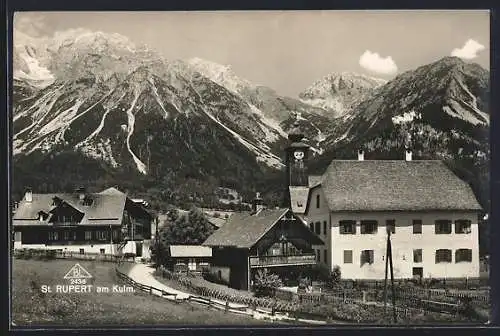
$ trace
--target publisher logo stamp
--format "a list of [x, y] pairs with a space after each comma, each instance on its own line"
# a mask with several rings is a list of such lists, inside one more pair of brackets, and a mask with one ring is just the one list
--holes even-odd
[[63, 278], [65, 279], [69, 279], [71, 284], [85, 284], [87, 283], [87, 279], [91, 279], [92, 275], [84, 268], [79, 264], [77, 262], [66, 274]]
[[61, 293], [65, 294], [76, 293], [80, 294], [81, 293], [134, 293], [135, 291], [133, 287], [124, 285], [100, 286], [96, 286], [88, 283], [93, 277], [86, 269], [77, 263], [64, 275], [63, 279], [69, 281], [69, 284], [59, 284], [51, 286], [49, 285], [42, 285], [40, 290], [44, 293]]

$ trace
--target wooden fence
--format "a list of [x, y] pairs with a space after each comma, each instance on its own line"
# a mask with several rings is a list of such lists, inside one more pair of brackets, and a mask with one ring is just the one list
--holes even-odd
[[[192, 282], [188, 277], [168, 271], [162, 269], [161, 274], [164, 278], [176, 280], [189, 291], [205, 297], [212, 297], [217, 299], [246, 304], [252, 307], [263, 307], [274, 311], [294, 313], [300, 312], [300, 307], [307, 304], [320, 305], [325, 304], [338, 305], [353, 303], [365, 306], [377, 306], [383, 309], [383, 291], [379, 291], [367, 290], [363, 291], [355, 290], [344, 290], [326, 293], [317, 293], [299, 294], [288, 291], [280, 290], [275, 290], [275, 298], [262, 298], [248, 297], [228, 294], [216, 289], [210, 289]], [[452, 298], [446, 302], [429, 297], [423, 298], [413, 296], [412, 292], [400, 292], [396, 294], [396, 311], [402, 316], [408, 316], [414, 314], [420, 314], [425, 315], [432, 312], [443, 313], [454, 315], [464, 312], [464, 304]], [[388, 296], [388, 306], [391, 306], [391, 297], [389, 291]]]
[[16, 250], [15, 249], [13, 254], [15, 258], [28, 259], [32, 258], [53, 259], [64, 259], [85, 260], [100, 261], [111, 262], [134, 261], [134, 258], [125, 258], [121, 256], [112, 254], [90, 253], [82, 253], [71, 251], [62, 251], [46, 249], [20, 249]]
[[290, 318], [285, 315], [278, 316], [279, 312], [277, 308], [283, 307], [279, 305], [272, 305], [272, 301], [268, 302], [271, 304], [258, 305], [265, 303], [265, 301], [253, 302], [250, 300], [240, 300], [239, 305], [234, 303], [238, 301], [237, 296], [228, 296], [222, 295], [216, 291], [201, 288], [197, 290], [200, 296], [194, 295], [190, 295], [184, 299], [179, 299], [177, 294], [168, 292], [154, 287], [141, 284], [135, 281], [117, 269], [115, 269], [118, 278], [133, 287], [144, 292], [169, 299], [173, 302], [179, 303], [183, 301], [204, 305], [228, 312], [250, 316], [252, 316], [256, 313], [267, 315], [271, 318], [275, 318], [287, 321], [293, 321], [312, 324], [325, 324], [327, 321], [301, 319], [297, 318]]

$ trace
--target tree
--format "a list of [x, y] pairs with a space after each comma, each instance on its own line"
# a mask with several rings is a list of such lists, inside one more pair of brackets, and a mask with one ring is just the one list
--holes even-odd
[[169, 245], [198, 245], [202, 243], [213, 233], [214, 229], [213, 227], [206, 217], [205, 214], [193, 206], [188, 214], [183, 215], [176, 209], [172, 209], [167, 212], [167, 221], [165, 224], [159, 231], [158, 239], [154, 243], [152, 249], [152, 256], [157, 263], [164, 264], [169, 252]]

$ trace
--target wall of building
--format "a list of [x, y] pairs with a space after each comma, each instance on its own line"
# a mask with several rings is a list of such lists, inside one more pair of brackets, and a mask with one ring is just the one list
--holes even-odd
[[68, 252], [74, 252], [79, 253], [82, 248], [84, 253], [94, 253], [115, 254], [118, 248], [119, 244], [100, 244], [84, 245], [86, 244], [78, 245], [56, 245], [34, 244], [23, 244], [19, 242], [15, 242], [14, 247], [16, 249], [31, 249], [60, 250]]
[[[331, 257], [332, 253], [331, 248], [331, 244], [326, 243], [331, 240], [331, 226], [328, 205], [323, 192], [322, 188], [316, 188], [311, 190], [309, 209], [305, 219], [309, 225], [313, 222], [313, 232], [315, 227], [315, 223], [320, 222], [320, 231], [318, 235], [325, 243], [325, 245], [313, 245], [313, 251], [317, 254], [319, 250], [319, 263], [326, 264], [330, 268], [332, 268], [332, 261]], [[325, 221], [327, 226], [326, 235], [324, 232], [324, 225]], [[317, 207], [317, 196], [319, 196], [319, 207]], [[327, 259], [325, 263], [325, 253], [326, 251]]]
[[[478, 219], [477, 214], [455, 212], [411, 213], [386, 212], [388, 213], [332, 213], [330, 236], [328, 240], [331, 251], [332, 262], [329, 267], [339, 264], [343, 278], [352, 279], [383, 279], [385, 275], [386, 233], [386, 219], [396, 219], [396, 231], [391, 236], [394, 270], [394, 277], [399, 278], [412, 278], [413, 267], [423, 267], [423, 277], [431, 278], [479, 277], [479, 256]], [[357, 220], [356, 235], [340, 234], [339, 225], [339, 220]], [[452, 234], [435, 234], [435, 221], [438, 219], [452, 220]], [[360, 220], [378, 220], [378, 229], [376, 234], [361, 234]], [[471, 232], [467, 234], [456, 234], [454, 221], [458, 219], [466, 219], [471, 220]], [[452, 253], [452, 263], [436, 263], [435, 254], [437, 249], [450, 249]], [[455, 262], [455, 250], [464, 248], [472, 250], [472, 262]], [[374, 263], [361, 266], [361, 250], [374, 250]], [[413, 219], [422, 219], [422, 234], [413, 234]], [[415, 263], [413, 257], [413, 249], [422, 249], [422, 263]], [[344, 250], [352, 250], [352, 264], [343, 264]]]
[[[118, 254], [118, 250], [121, 245], [119, 244], [102, 243], [92, 244], [53, 244], [48, 245], [44, 244], [24, 244], [19, 241], [14, 241], [14, 249], [21, 249], [25, 248], [32, 249], [53, 249], [79, 253], [82, 248], [84, 253], [95, 253], [114, 254]], [[135, 241], [128, 241], [122, 249], [121, 248], [122, 253], [131, 253], [139, 255], [138, 246]], [[149, 241], [138, 242], [142, 253], [141, 257], [146, 259], [152, 257], [148, 246], [150, 246]]]
[[231, 271], [229, 266], [215, 266], [211, 265], [210, 268], [210, 274], [215, 278], [221, 283], [228, 285], [230, 284], [230, 275]]

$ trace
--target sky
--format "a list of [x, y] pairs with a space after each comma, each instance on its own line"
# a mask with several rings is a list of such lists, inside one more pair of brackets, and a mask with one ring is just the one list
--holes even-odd
[[14, 27], [32, 36], [50, 36], [59, 31], [80, 28], [124, 35], [137, 44], [145, 44], [171, 60], [197, 57], [230, 66], [237, 75], [259, 85], [269, 86], [281, 94], [294, 97], [317, 80], [331, 73], [346, 72], [355, 72], [386, 79], [390, 79], [401, 73], [435, 61], [446, 56], [457, 56], [468, 62], [476, 62], [488, 70], [490, 61], [490, 24], [488, 11], [315, 11], [177, 12], [28, 12], [15, 14]]

